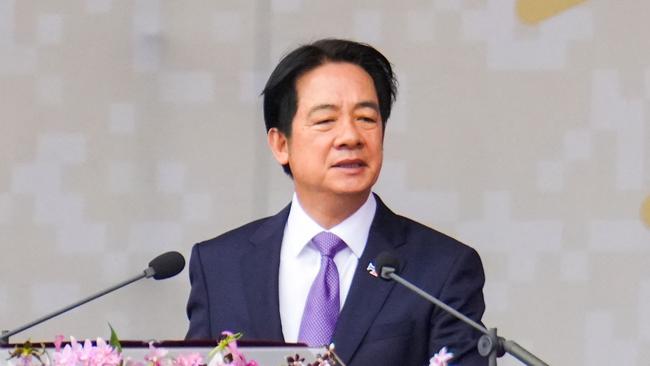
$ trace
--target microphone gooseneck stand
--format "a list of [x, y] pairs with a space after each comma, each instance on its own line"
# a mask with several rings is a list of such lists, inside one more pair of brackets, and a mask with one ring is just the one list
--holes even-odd
[[432, 303], [440, 307], [457, 318], [484, 334], [479, 339], [477, 347], [480, 355], [488, 357], [490, 366], [497, 366], [497, 357], [502, 357], [506, 352], [516, 358], [526, 365], [531, 366], [549, 366], [546, 363], [513, 341], [497, 336], [497, 332], [496, 328], [492, 328], [488, 329], [469, 318], [438, 299], [432, 296], [410, 282], [400, 276], [396, 272], [396, 266], [392, 267], [388, 265], [378, 266], [380, 271], [379, 276], [384, 279], [391, 279], [401, 284]]

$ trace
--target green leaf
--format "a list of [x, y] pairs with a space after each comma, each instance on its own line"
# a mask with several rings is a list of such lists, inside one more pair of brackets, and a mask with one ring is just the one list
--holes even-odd
[[109, 344], [113, 347], [119, 352], [117, 353], [122, 353], [122, 347], [119, 338], [116, 333], [114, 329], [110, 323], [108, 323], [110, 330], [111, 331]]

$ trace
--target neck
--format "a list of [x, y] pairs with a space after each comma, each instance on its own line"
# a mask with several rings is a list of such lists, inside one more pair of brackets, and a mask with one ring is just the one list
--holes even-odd
[[324, 228], [329, 230], [349, 217], [357, 211], [367, 200], [370, 192], [366, 192], [359, 194], [341, 196], [339, 195], [334, 196], [326, 195], [304, 195], [297, 191], [298, 200], [304, 211], [317, 223]]

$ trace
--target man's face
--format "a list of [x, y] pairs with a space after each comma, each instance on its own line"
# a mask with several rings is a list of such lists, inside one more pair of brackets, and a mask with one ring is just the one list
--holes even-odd
[[330, 63], [319, 66], [296, 80], [297, 102], [297, 110], [293, 120], [291, 137], [287, 138], [277, 130], [269, 132], [269, 142], [278, 162], [290, 165], [296, 191], [299, 196], [323, 197], [322, 194], [347, 195], [368, 195], [380, 172], [383, 156], [383, 130], [377, 95], [372, 78], [359, 66], [349, 63]]

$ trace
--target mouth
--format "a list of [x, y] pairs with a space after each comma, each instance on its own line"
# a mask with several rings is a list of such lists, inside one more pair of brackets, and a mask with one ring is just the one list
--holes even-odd
[[366, 167], [367, 165], [363, 160], [359, 159], [346, 159], [338, 162], [333, 165], [334, 168], [355, 169]]

